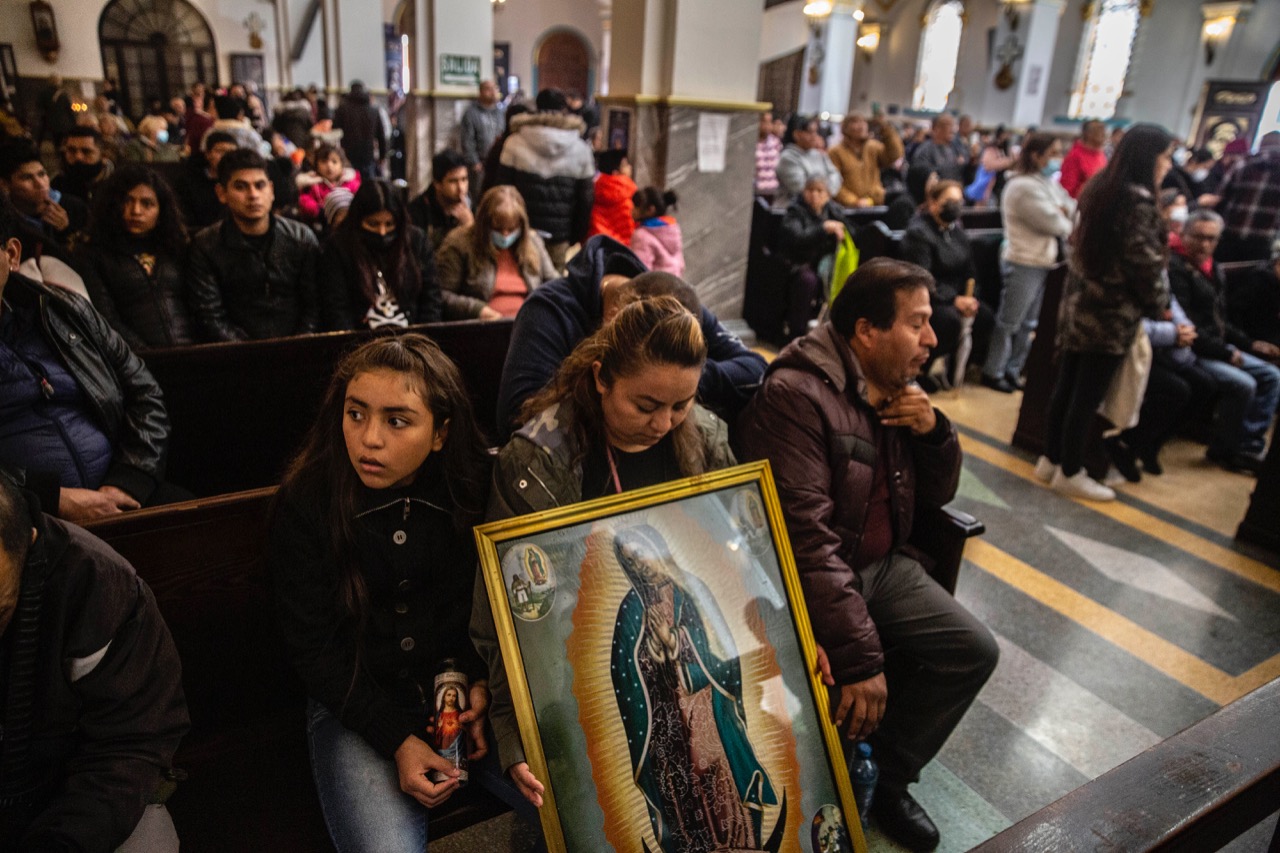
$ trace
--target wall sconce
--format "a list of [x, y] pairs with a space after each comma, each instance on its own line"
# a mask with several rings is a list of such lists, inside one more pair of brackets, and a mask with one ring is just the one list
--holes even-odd
[[833, 8], [831, 0], [810, 0], [803, 8], [803, 13], [813, 34], [820, 37], [831, 14]]
[[861, 52], [866, 61], [871, 61], [879, 45], [882, 33], [882, 26], [877, 23], [864, 23], [861, 28], [862, 32], [855, 42], [856, 46]]
[[505, 7], [507, 0], [490, 0], [492, 7], [496, 10], [500, 10]]
[[1030, 0], [1003, 0], [1002, 5], [1002, 10], [1005, 18], [1011, 31], [1015, 31], [1019, 28], [1021, 13], [1023, 7], [1030, 5]]
[[1212, 65], [1219, 50], [1228, 44], [1235, 24], [1249, 13], [1253, 4], [1249, 2], [1217, 2], [1204, 4], [1200, 9], [1203, 17], [1202, 36], [1206, 65]]

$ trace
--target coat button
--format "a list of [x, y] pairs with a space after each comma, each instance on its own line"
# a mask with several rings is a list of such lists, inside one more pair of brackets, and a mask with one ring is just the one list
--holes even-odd
[[398, 589], [401, 593], [410, 591], [412, 586], [411, 581], [407, 580], [400, 581], [398, 585]]
[[403, 680], [409, 678], [409, 670], [406, 668], [401, 668], [397, 673], [398, 678]]
[[518, 482], [518, 486], [521, 490], [527, 488], [528, 484], [526, 479], [520, 479]]
[[408, 652], [412, 651], [415, 646], [415, 642], [413, 638], [407, 637], [401, 640], [400, 645], [403, 651]]
[[407, 539], [407, 534], [402, 530], [396, 530], [392, 537], [394, 544], [401, 545], [405, 543]]
[[394, 607], [395, 614], [403, 615], [408, 612], [408, 605], [403, 602], [397, 602]]

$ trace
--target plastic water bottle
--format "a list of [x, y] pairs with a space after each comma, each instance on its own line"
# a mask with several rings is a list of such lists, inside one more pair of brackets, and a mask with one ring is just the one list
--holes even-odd
[[862, 824], [866, 827], [879, 775], [878, 765], [872, 757], [872, 747], [863, 741], [856, 745], [854, 758], [850, 765], [850, 775], [855, 797], [856, 805]]

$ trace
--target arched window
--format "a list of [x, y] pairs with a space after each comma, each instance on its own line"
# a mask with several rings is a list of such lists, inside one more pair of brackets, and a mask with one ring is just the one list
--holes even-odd
[[199, 11], [186, 0], [114, 0], [105, 7], [99, 22], [99, 34], [105, 76], [118, 82], [122, 110], [135, 119], [145, 114], [148, 101], [157, 98], [167, 102], [169, 98], [184, 93], [194, 82], [204, 82], [212, 86], [218, 82], [215, 46], [212, 31]]
[[926, 17], [923, 31], [912, 104], [915, 109], [939, 112], [944, 110], [954, 87], [965, 12], [962, 0], [937, 0]]
[[1069, 117], [1108, 119], [1114, 117], [1118, 100], [1122, 94], [1140, 18], [1140, 0], [1099, 0], [1093, 5], [1093, 10], [1077, 63], [1076, 75], [1068, 110]]

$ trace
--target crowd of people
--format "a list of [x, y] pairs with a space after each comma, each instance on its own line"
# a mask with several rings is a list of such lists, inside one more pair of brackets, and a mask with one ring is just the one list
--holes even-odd
[[[784, 341], [804, 336], [822, 314], [845, 258], [850, 211], [872, 207], [894, 238], [893, 254], [929, 270], [936, 282], [931, 323], [938, 339], [917, 380], [929, 391], [959, 385], [972, 364], [977, 382], [1005, 394], [1020, 390], [1049, 272], [1061, 262], [1068, 266], [1067, 294], [1060, 311], [1058, 376], [1046, 455], [1037, 470], [1043, 481], [1073, 496], [1110, 500], [1115, 490], [1082, 474], [1081, 456], [1094, 413], [1105, 402], [1120, 421], [1106, 437], [1113, 483], [1162, 472], [1158, 451], [1179, 430], [1208, 439], [1207, 461], [1233, 471], [1259, 471], [1280, 383], [1280, 317], [1271, 304], [1280, 284], [1280, 132], [1266, 133], [1253, 154], [1243, 137], [1226, 145], [1220, 155], [1180, 145], [1168, 134], [1143, 125], [1109, 129], [1104, 121], [1084, 121], [1076, 140], [1032, 129], [1018, 136], [1003, 126], [980, 132], [969, 118], [940, 114], [927, 125], [909, 122], [898, 128], [884, 116], [845, 116], [837, 139], [816, 116], [794, 115], [779, 139], [779, 123], [767, 112], [761, 119], [756, 155], [756, 196], [781, 213], [775, 250], [791, 269], [782, 306]], [[979, 282], [973, 248], [961, 220], [963, 210], [998, 209], [1002, 228], [997, 280]], [[1221, 264], [1235, 267], [1228, 280]], [[1139, 160], [1128, 159], [1145, 143]]]
[[[1190, 210], [1180, 223], [1158, 199], [1175, 163], [1175, 141], [1161, 128], [1137, 124], [1097, 156], [1094, 125], [1062, 160], [1059, 140], [1044, 133], [978, 139], [970, 122], [940, 115], [929, 132], [898, 133], [885, 119], [850, 117], [830, 156], [820, 121], [794, 116], [783, 144], [763, 119], [756, 183], [784, 208], [782, 240], [797, 269], [790, 342], [770, 365], [727, 330], [687, 281], [674, 192], [634, 185], [625, 156], [590, 149], [588, 112], [553, 89], [502, 109], [490, 83], [462, 121], [460, 147], [435, 154], [430, 187], [411, 201], [381, 173], [391, 135], [364, 87], [355, 85], [331, 116], [323, 99], [293, 92], [274, 114], [244, 86], [216, 94], [213, 120], [203, 88], [166, 107], [168, 141], [139, 130], [138, 150], [184, 145], [174, 187], [148, 162], [115, 159], [129, 129], [114, 117], [55, 135], [62, 167], [55, 188], [33, 138], [0, 144], [0, 380], [0, 667], [8, 684], [0, 765], [0, 847], [114, 849], [142, 831], [161, 849], [151, 808], [187, 723], [176, 653], [151, 594], [124, 561], [75, 524], [186, 497], [163, 473], [170, 428], [160, 390], [138, 353], [208, 341], [244, 341], [339, 329], [407, 329], [367, 341], [343, 358], [274, 502], [268, 550], [281, 636], [308, 696], [307, 733], [317, 794], [336, 849], [423, 850], [429, 813], [459, 791], [459, 771], [423, 738], [434, 712], [432, 680], [446, 657], [471, 680], [458, 722], [471, 735], [471, 777], [532, 821], [547, 789], [528, 766], [472, 533], [475, 524], [613, 495], [761, 458], [770, 461], [819, 651], [817, 663], [846, 743], [871, 742], [881, 770], [871, 811], [881, 830], [910, 850], [934, 850], [940, 833], [908, 790], [948, 738], [997, 664], [993, 635], [930, 576], [906, 546], [917, 518], [955, 498], [962, 464], [957, 429], [932, 403], [926, 382], [936, 361], [956, 380], [969, 351], [985, 385], [1009, 394], [1018, 389], [1047, 273], [1065, 255], [1068, 266], [1046, 452], [1035, 473], [1061, 493], [1096, 500], [1115, 496], [1083, 470], [1084, 441], [1100, 404], [1119, 412], [1106, 445], [1122, 477], [1159, 473], [1159, 447], [1196, 412], [1211, 424], [1210, 461], [1237, 469], [1256, 469], [1280, 394], [1280, 243], [1237, 292], [1227, 293], [1214, 251], [1229, 231], [1241, 248], [1259, 247], [1280, 147], [1276, 133], [1213, 185], [1199, 153], [1177, 190]], [[692, 699], [680, 674], [699, 652], [671, 620], [680, 580], [652, 569], [654, 541], [619, 545], [619, 563], [645, 582], [638, 665], [669, 689], [661, 726], [674, 739]], [[698, 765], [671, 759], [646, 806], [663, 849], [751, 848], [758, 825], [719, 826], [700, 807], [733, 784]], [[515, 317], [499, 389], [495, 436], [483, 435], [460, 369], [413, 326], [425, 322]], [[823, 322], [811, 325], [848, 234], [845, 207], [892, 206], [907, 197], [901, 259], [867, 259], [842, 281]], [[960, 214], [966, 201], [1000, 206], [1007, 239], [1000, 304], [982, 303]], [[1136, 364], [1143, 388], [1114, 378]]]

